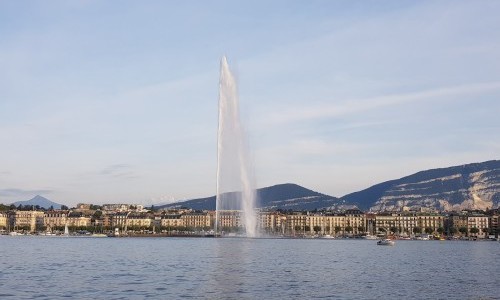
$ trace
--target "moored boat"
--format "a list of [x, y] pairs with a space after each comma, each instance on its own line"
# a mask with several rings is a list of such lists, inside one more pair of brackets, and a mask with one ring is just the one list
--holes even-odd
[[382, 239], [384, 240], [379, 240], [377, 243], [377, 245], [395, 246], [395, 242], [393, 240], [387, 239]]

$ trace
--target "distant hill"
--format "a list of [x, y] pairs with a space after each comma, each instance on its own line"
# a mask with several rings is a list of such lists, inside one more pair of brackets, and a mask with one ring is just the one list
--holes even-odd
[[347, 203], [356, 205], [363, 210], [390, 210], [404, 206], [415, 207], [432, 207], [442, 210], [483, 209], [500, 206], [500, 160], [493, 160], [480, 163], [475, 163], [458, 166], [423, 171], [395, 180], [387, 181], [357, 192], [340, 197]]
[[[316, 192], [295, 184], [288, 183], [286, 184], [281, 184], [263, 188], [257, 190], [257, 207], [260, 208], [272, 209], [311, 210], [323, 208], [335, 207], [344, 203], [337, 198]], [[198, 210], [215, 210], [215, 196], [210, 197], [195, 199], [158, 206], [156, 208], [174, 208], [185, 207]], [[229, 197], [233, 194], [236, 198], [237, 193], [228, 193]]]
[[59, 209], [61, 208], [61, 204], [56, 203], [49, 200], [39, 195], [38, 195], [33, 198], [29, 200], [25, 201], [20, 201], [12, 203], [16, 206], [21, 205], [25, 206], [26, 205], [31, 205], [35, 206], [38, 205], [46, 209], [50, 208], [51, 206], [55, 209]]

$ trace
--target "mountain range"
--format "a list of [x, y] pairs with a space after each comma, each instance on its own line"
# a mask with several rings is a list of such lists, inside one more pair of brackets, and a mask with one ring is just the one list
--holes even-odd
[[53, 202], [50, 200], [39, 195], [38, 195], [33, 198], [29, 200], [25, 201], [18, 201], [13, 203], [16, 207], [20, 205], [27, 206], [25, 205], [33, 206], [37, 206], [37, 205], [43, 208], [48, 209], [52, 206], [55, 209], [60, 209], [62, 205], [57, 203]]
[[[480, 163], [475, 163], [445, 168], [433, 169], [419, 172], [399, 179], [383, 182], [363, 190], [349, 194], [339, 198], [319, 193], [294, 184], [283, 184], [257, 189], [257, 207], [268, 209], [280, 209], [303, 210], [348, 208], [355, 206], [363, 210], [379, 211], [397, 209], [406, 206], [411, 208], [426, 207], [442, 210], [480, 209], [500, 207], [500, 160], [493, 160]], [[159, 206], [159, 208], [173, 208], [186, 207], [194, 209], [215, 209], [215, 196], [195, 199]]]
[[[448, 211], [452, 210], [496, 208], [500, 206], [500, 159], [483, 162], [423, 171], [397, 179], [380, 183], [363, 190], [349, 194], [339, 198], [320, 193], [292, 183], [274, 185], [256, 190], [258, 208], [273, 210], [281, 209], [286, 210], [341, 209], [357, 207], [365, 211], [378, 211], [398, 209], [404, 206], [412, 208], [425, 207]], [[176, 208], [185, 207], [198, 210], [215, 210], [215, 196], [194, 199], [156, 206], [156, 208]], [[14, 202], [13, 205], [38, 205], [45, 208], [51, 207], [58, 209], [61, 205], [38, 195], [31, 200]], [[227, 197], [238, 197], [238, 192], [226, 194]]]
[[[313, 210], [318, 208], [331, 207], [337, 207], [344, 203], [341, 199], [316, 192], [295, 184], [288, 183], [286, 184], [281, 184], [263, 188], [256, 190], [257, 206], [258, 208], [277, 210], [275, 209], [294, 210]], [[156, 208], [176, 208], [185, 207], [198, 210], [208, 209], [209, 210], [215, 210], [216, 206], [216, 196], [211, 197], [195, 199], [174, 203], [159, 206]], [[238, 193], [233, 192], [224, 195], [227, 197], [238, 197]]]
[[346, 195], [340, 198], [348, 203], [357, 205], [361, 209], [378, 211], [396, 209], [403, 206], [414, 207], [430, 207], [442, 210], [481, 209], [496, 207], [500, 205], [500, 160], [493, 160], [480, 163], [475, 163], [445, 168], [433, 169], [416, 173], [396, 180], [387, 181], [357, 192]]

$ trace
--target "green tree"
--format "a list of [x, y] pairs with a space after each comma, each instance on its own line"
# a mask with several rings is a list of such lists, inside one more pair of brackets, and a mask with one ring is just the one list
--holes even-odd
[[351, 226], [346, 226], [345, 229], [346, 232], [351, 233], [353, 231], [353, 227]]
[[304, 228], [305, 231], [308, 232], [309, 232], [311, 228], [310, 227], [309, 225], [306, 225]]
[[313, 230], [317, 233], [319, 233], [321, 230], [321, 226], [315, 225], [314, 227], [313, 225]]
[[358, 233], [360, 233], [365, 231], [364, 226], [360, 226], [356, 229], [358, 229]]
[[444, 232], [444, 228], [443, 227], [439, 227], [437, 230], [437, 231], [439, 234], [443, 234]]
[[302, 230], [302, 226], [298, 225], [295, 225], [294, 228], [295, 231], [297, 232]]
[[457, 233], [458, 231], [456, 227], [450, 227], [449, 230], [449, 234], [453, 235]]
[[467, 228], [465, 227], [460, 227], [458, 230], [461, 234], [466, 235], [467, 233]]
[[61, 205], [61, 210], [69, 210], [68, 206], [65, 205]]
[[422, 229], [419, 227], [414, 227], [413, 229], [413, 233], [418, 234], [422, 232]]
[[334, 229], [335, 233], [337, 234], [341, 231], [341, 227], [339, 226], [335, 226]]
[[426, 227], [425, 229], [425, 233], [430, 234], [434, 233], [433, 232], [433, 229], [430, 227]]
[[470, 233], [475, 234], [479, 233], [481, 231], [477, 228], [475, 227], [470, 229]]
[[396, 233], [398, 232], [398, 228], [394, 226], [392, 227], [390, 227], [390, 231], [395, 234]]

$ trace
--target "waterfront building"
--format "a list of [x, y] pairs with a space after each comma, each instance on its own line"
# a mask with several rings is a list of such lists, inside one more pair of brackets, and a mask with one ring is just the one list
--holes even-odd
[[358, 235], [364, 233], [366, 229], [366, 218], [364, 213], [358, 209], [351, 209], [345, 211], [345, 225], [344, 230], [349, 234]]
[[388, 234], [391, 230], [391, 228], [398, 228], [397, 225], [397, 214], [393, 213], [380, 213], [375, 216], [375, 221], [376, 233], [379, 235], [383, 235]]
[[262, 229], [268, 233], [280, 232], [281, 230], [282, 221], [281, 214], [277, 212], [259, 212], [258, 215], [258, 227]]
[[499, 209], [497, 209], [488, 212], [489, 216], [489, 222], [490, 234], [491, 234], [498, 238], [498, 236], [500, 232], [500, 225], [499, 227], [500, 219], [500, 213]]
[[128, 214], [130, 213], [128, 212], [118, 212], [111, 215], [111, 226], [115, 228], [119, 228], [121, 229], [125, 228]]
[[426, 233], [435, 233], [437, 232], [439, 228], [444, 229], [444, 217], [439, 214], [434, 213], [430, 214], [420, 214], [417, 216], [418, 222], [418, 227], [419, 227], [424, 231], [425, 231], [429, 228], [429, 232]]
[[183, 218], [182, 220], [180, 214], [165, 214], [161, 216], [161, 227], [164, 228], [176, 228], [185, 227]]
[[325, 214], [325, 234], [332, 235], [337, 235], [343, 234], [345, 233], [346, 221], [346, 216], [343, 214], [338, 214], [333, 213], [329, 214]]
[[26, 230], [34, 233], [37, 229], [41, 229], [44, 225], [44, 212], [40, 211], [16, 211], [12, 216], [14, 217], [13, 224], [14, 229], [17, 230], [21, 229]]
[[196, 211], [187, 213], [181, 215], [181, 219], [186, 227], [191, 228], [211, 228], [213, 227], [213, 223], [211, 221], [211, 217], [209, 213], [205, 211], [201, 212], [194, 212]]
[[[466, 235], [466, 232], [468, 232], [468, 219], [467, 212], [463, 211], [464, 212], [456, 213], [452, 213], [448, 216], [445, 228], [445, 232], [449, 233], [449, 235], [456, 235], [454, 234]], [[461, 232], [459, 231], [463, 229], [467, 231], [465, 232]]]
[[219, 225], [218, 223], [219, 229], [225, 230], [223, 229], [233, 228], [231, 229], [240, 228], [244, 225], [241, 223], [242, 211], [236, 210], [222, 210], [224, 211], [219, 211]]
[[306, 222], [307, 216], [304, 212], [293, 212], [286, 215], [286, 219], [284, 221], [285, 234], [294, 235], [305, 234], [307, 228], [304, 226], [306, 226]]
[[126, 212], [129, 211], [130, 204], [104, 204], [102, 207], [103, 210], [106, 211], [122, 212]]
[[113, 213], [103, 213], [100, 218], [101, 223], [102, 221], [102, 226], [106, 228], [110, 228], [112, 225], [112, 221]]
[[398, 233], [403, 236], [410, 236], [414, 234], [414, 228], [419, 227], [419, 225], [418, 218], [416, 213], [408, 210], [404, 210], [400, 213], [393, 214], [395, 215], [395, 223], [394, 225], [397, 230], [397, 234]]
[[[322, 235], [325, 231], [326, 224], [326, 220], [324, 215], [319, 213], [310, 214], [308, 213], [305, 218], [305, 224], [301, 224], [298, 226], [306, 228], [305, 229], [305, 231], [312, 235], [313, 234], [317, 233]], [[303, 219], [298, 219], [301, 220]]]
[[91, 217], [82, 213], [83, 212], [75, 212], [73, 211], [68, 214], [67, 219], [67, 225], [70, 227], [86, 227], [91, 226]]
[[48, 231], [52, 231], [56, 229], [60, 229], [64, 227], [67, 223], [67, 219], [69, 212], [70, 211], [62, 210], [54, 210], [52, 211], [46, 211], [44, 214], [44, 224], [46, 228]]
[[126, 224], [128, 229], [139, 228], [148, 228], [152, 226], [153, 224], [153, 220], [149, 214], [145, 213], [129, 213], [126, 219]]
[[7, 213], [1, 212], [0, 213], [0, 230], [6, 230], [8, 227], [8, 217]]
[[478, 213], [474, 213], [472, 214], [467, 216], [467, 228], [470, 236], [481, 238], [484, 238], [488, 236], [489, 227], [489, 221], [487, 216], [483, 214]]

